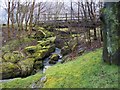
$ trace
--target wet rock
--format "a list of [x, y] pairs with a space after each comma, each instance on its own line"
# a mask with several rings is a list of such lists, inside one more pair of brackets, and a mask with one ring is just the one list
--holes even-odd
[[37, 31], [34, 36], [34, 38], [37, 38], [35, 39], [40, 40], [45, 37], [45, 36], [44, 32], [40, 31]]
[[12, 78], [16, 77], [20, 75], [20, 70], [19, 66], [10, 62], [2, 62], [4, 63], [0, 64], [0, 67], [2, 67], [2, 69], [0, 69], [0, 74], [2, 75], [2, 79], [5, 79]]
[[22, 61], [18, 62], [18, 64], [21, 70], [21, 76], [25, 76], [30, 75], [33, 70], [34, 63], [35, 59], [33, 58], [28, 58]]
[[3, 54], [3, 60], [1, 61], [5, 62], [9, 62], [16, 63], [21, 60], [23, 60], [24, 56], [22, 55], [23, 54], [17, 51], [13, 51], [12, 53], [10, 52], [6, 52], [8, 53]]
[[39, 70], [41, 68], [43, 68], [43, 61], [42, 60], [40, 61], [36, 61], [34, 64], [34, 69]]
[[68, 46], [64, 46], [61, 50], [61, 54], [64, 56], [71, 52], [71, 50]]
[[85, 49], [83, 48], [79, 48], [78, 51], [78, 55], [82, 55], [84, 53]]
[[58, 60], [59, 59], [59, 55], [57, 54], [52, 54], [50, 58], [49, 64], [50, 63], [51, 64], [55, 64]]
[[24, 49], [24, 51], [27, 55], [32, 54], [33, 54], [37, 51], [41, 49], [42, 49], [42, 47], [38, 45], [34, 46], [29, 46]]

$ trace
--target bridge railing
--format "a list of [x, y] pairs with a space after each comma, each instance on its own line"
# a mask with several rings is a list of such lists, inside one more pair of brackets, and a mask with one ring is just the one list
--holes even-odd
[[[71, 15], [70, 13], [66, 13], [64, 14], [42, 14], [40, 18], [42, 18], [39, 20], [44, 21], [54, 21], [59, 20], [63, 21], [76, 20], [81, 21], [84, 17], [84, 16], [80, 14], [80, 16], [78, 13], [74, 13]], [[89, 14], [87, 17], [87, 20], [91, 19], [90, 18]], [[99, 15], [94, 16], [98, 19], [99, 17]]]

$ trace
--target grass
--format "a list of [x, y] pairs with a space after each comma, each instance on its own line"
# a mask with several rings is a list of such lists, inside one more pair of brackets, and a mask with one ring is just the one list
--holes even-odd
[[25, 38], [21, 38], [20, 40], [17, 39], [8, 41], [4, 46], [1, 47], [3, 48], [0, 48], [3, 52], [7, 52], [13, 50], [18, 47], [22, 45], [23, 44], [28, 43], [33, 41], [34, 39], [26, 37], [23, 37]]
[[[63, 64], [60, 64], [60, 63], [47, 69], [46, 74], [45, 72], [47, 79], [48, 80], [44, 83], [44, 87], [42, 88], [118, 88], [118, 66], [114, 65], [110, 65], [103, 62], [102, 59], [102, 49], [99, 49], [89, 53], [85, 53], [85, 54], [81, 56], [76, 58], [77, 59]], [[2, 86], [2, 88], [30, 88], [32, 84], [40, 80], [40, 79], [43, 75], [39, 73], [36, 74], [31, 76], [30, 76], [26, 78], [20, 79], [22, 78], [16, 78], [15, 80], [8, 82], [4, 83], [0, 83], [0, 86]]]
[[98, 49], [98, 50], [88, 53], [84, 54], [84, 55], [79, 57], [74, 60], [64, 64], [59, 64], [54, 66], [50, 68], [46, 71], [47, 80], [44, 85], [44, 88], [118, 88], [118, 66], [114, 65], [109, 65], [103, 62], [102, 59], [102, 49]]
[[40, 79], [43, 75], [41, 73], [37, 73], [37, 74], [24, 78], [20, 79], [22, 78], [16, 78], [15, 80], [4, 83], [0, 83], [0, 86], [3, 88], [31, 88], [31, 86], [34, 82], [35, 83], [40, 80]]

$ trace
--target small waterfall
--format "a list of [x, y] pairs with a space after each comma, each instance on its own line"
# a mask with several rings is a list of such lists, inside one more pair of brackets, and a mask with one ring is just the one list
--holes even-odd
[[[54, 65], [56, 64], [49, 64], [49, 61], [51, 56], [50, 56], [46, 58], [45, 58], [43, 62], [44, 66], [43, 71], [44, 74], [45, 72], [45, 70]], [[61, 49], [57, 48], [55, 48], [55, 52], [51, 53], [51, 55], [54, 54], [58, 54], [59, 56], [59, 58], [57, 62], [56, 63], [63, 61], [62, 60], [62, 58]]]

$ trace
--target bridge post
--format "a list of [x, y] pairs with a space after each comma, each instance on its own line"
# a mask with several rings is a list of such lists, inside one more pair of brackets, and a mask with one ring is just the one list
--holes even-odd
[[80, 2], [78, 0], [78, 23], [79, 21], [79, 16], [80, 6]]
[[66, 20], [67, 22], [67, 13], [65, 14]]

